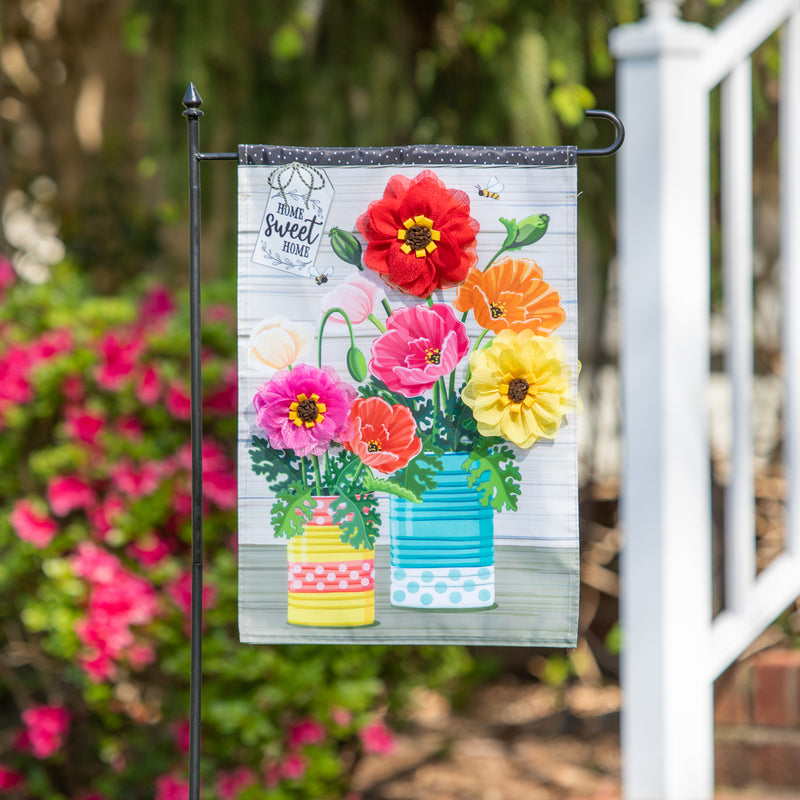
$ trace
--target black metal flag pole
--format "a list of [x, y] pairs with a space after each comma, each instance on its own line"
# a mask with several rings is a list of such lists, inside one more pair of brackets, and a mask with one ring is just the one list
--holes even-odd
[[188, 126], [188, 137], [190, 213], [190, 362], [191, 384], [192, 532], [190, 711], [189, 800], [200, 800], [200, 772], [202, 657], [202, 628], [203, 546], [202, 425], [201, 340], [201, 302], [200, 253], [201, 233], [200, 160], [234, 160], [237, 153], [201, 153], [199, 149], [199, 122], [204, 113], [200, 108], [202, 100], [194, 85], [190, 82], [183, 99]]
[[[204, 113], [200, 108], [202, 100], [193, 83], [190, 83], [183, 98], [184, 112], [188, 125], [188, 167], [190, 206], [190, 333], [192, 496], [192, 542], [190, 716], [189, 800], [199, 800], [200, 792], [201, 696], [202, 680], [202, 631], [203, 545], [202, 426], [201, 338], [201, 279], [200, 275], [201, 221], [200, 161], [238, 160], [237, 152], [199, 152], [199, 122]], [[618, 117], [610, 112], [598, 110], [587, 110], [585, 116], [608, 119], [616, 128], [616, 138], [609, 148], [578, 150], [577, 155], [582, 157], [610, 156], [619, 149], [624, 138], [624, 128]]]

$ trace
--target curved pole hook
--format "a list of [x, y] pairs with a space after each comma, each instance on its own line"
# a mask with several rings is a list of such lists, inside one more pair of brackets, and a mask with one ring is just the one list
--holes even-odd
[[577, 156], [582, 157], [593, 157], [608, 156], [614, 154], [621, 146], [625, 137], [625, 130], [622, 122], [616, 115], [611, 112], [597, 109], [590, 109], [585, 112], [585, 117], [602, 118], [609, 120], [613, 125], [616, 130], [616, 138], [609, 147], [600, 149], [577, 149]]

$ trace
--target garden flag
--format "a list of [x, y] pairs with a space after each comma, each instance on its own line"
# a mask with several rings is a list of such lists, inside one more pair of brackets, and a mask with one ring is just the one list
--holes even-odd
[[321, 149], [244, 145], [239, 147], [238, 350], [239, 621], [241, 641], [253, 643], [452, 643], [570, 647], [576, 643], [579, 583], [577, 444], [576, 152], [574, 148], [484, 148], [433, 146]]

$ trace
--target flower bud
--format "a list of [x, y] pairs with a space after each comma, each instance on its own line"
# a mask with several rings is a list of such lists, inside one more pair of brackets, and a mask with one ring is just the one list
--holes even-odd
[[518, 224], [515, 219], [509, 220], [500, 217], [500, 222], [505, 226], [507, 233], [503, 246], [503, 251], [514, 250], [533, 244], [543, 237], [548, 228], [549, 218], [547, 214], [542, 213], [528, 216]]
[[330, 239], [332, 248], [335, 254], [342, 260], [357, 267], [361, 268], [361, 264], [362, 248], [359, 242], [351, 233], [344, 231], [337, 227], [333, 227], [330, 232]]
[[347, 356], [347, 367], [350, 374], [353, 379], [359, 382], [363, 381], [367, 376], [367, 362], [365, 356], [354, 344], [348, 351]]

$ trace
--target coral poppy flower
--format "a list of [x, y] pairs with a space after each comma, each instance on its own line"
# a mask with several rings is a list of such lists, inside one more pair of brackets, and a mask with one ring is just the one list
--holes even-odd
[[559, 337], [541, 337], [526, 329], [518, 333], [506, 329], [496, 337], [488, 348], [473, 352], [470, 357], [471, 377], [462, 393], [462, 399], [472, 410], [480, 434], [484, 436], [500, 436], [523, 448], [529, 448], [540, 438], [554, 439], [566, 413], [575, 406], [571, 396], [570, 384], [571, 370], [565, 359], [565, 350]]
[[469, 349], [469, 342], [464, 324], [458, 320], [450, 307], [443, 304], [435, 304], [430, 307], [419, 305], [397, 310], [387, 319], [387, 330], [373, 341], [369, 371], [390, 389], [408, 397], [418, 397], [433, 386], [439, 378], [450, 374]]
[[540, 335], [549, 335], [565, 321], [566, 315], [557, 292], [542, 279], [542, 269], [533, 261], [508, 257], [494, 264], [484, 272], [474, 268], [469, 273], [464, 283], [460, 287], [453, 304], [459, 311], [473, 310], [477, 322], [484, 328], [499, 333], [506, 328], [518, 332], [527, 328]]
[[408, 407], [398, 404], [392, 406], [383, 399], [376, 397], [356, 400], [351, 409], [350, 416], [353, 426], [353, 435], [348, 441], [342, 442], [345, 448], [354, 453], [367, 465], [382, 473], [390, 473], [405, 467], [421, 450], [421, 439], [416, 433], [416, 423]]
[[428, 297], [435, 289], [459, 284], [477, 260], [476, 239], [480, 224], [471, 217], [469, 197], [464, 191], [449, 189], [431, 170], [425, 170], [412, 179], [399, 175], [393, 176], [388, 182], [382, 199], [371, 203], [368, 210], [357, 219], [357, 227], [368, 243], [364, 258], [366, 266], [382, 275], [387, 282], [405, 292], [421, 297]]
[[273, 448], [293, 450], [299, 456], [323, 454], [332, 441], [349, 437], [351, 431], [348, 413], [355, 396], [354, 388], [340, 381], [331, 368], [317, 368], [301, 363], [290, 371], [280, 371], [268, 382], [257, 389], [254, 399], [257, 423], [266, 433]]

